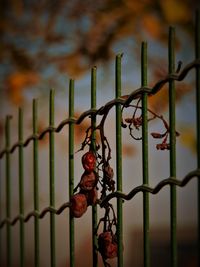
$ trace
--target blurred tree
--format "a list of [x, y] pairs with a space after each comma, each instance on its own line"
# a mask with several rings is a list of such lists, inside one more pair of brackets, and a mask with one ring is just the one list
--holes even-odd
[[197, 6], [198, 1], [193, 1], [193, 6], [191, 9], [191, 1], [187, 0], [181, 1], [141, 0], [143, 1], [123, 0], [98, 0], [94, 1], [88, 0], [84, 1], [78, 0], [71, 1], [55, 0], [50, 1], [46, 0], [37, 1], [31, 0], [10, 0], [12, 1], [1, 0], [0, 13], [0, 34], [1, 38], [0, 47], [0, 57], [1, 65], [0, 69], [1, 79], [1, 90], [8, 89], [11, 101], [18, 105], [22, 100], [20, 94], [23, 89], [40, 83], [44, 76], [46, 80], [53, 73], [66, 73], [70, 76], [76, 77], [83, 74], [93, 65], [101, 62], [108, 63], [113, 54], [113, 48], [117, 43], [126, 38], [135, 38], [136, 42], [140, 42], [146, 34], [159, 43], [167, 44], [167, 31], [168, 25], [172, 24], [177, 25], [186, 33], [188, 38], [191, 38], [192, 23], [194, 16], [194, 11]]

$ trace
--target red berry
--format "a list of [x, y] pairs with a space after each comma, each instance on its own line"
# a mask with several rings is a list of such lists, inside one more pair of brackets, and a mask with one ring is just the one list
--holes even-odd
[[99, 250], [102, 255], [103, 258], [105, 259], [117, 257], [118, 248], [116, 240], [116, 236], [111, 233], [110, 231], [107, 231], [100, 234], [98, 240]]
[[93, 172], [87, 173], [89, 172], [84, 172], [81, 178], [80, 184], [79, 185], [81, 189], [82, 190], [87, 191], [91, 190], [96, 186], [97, 182], [97, 177], [96, 173], [92, 171]]
[[82, 164], [84, 169], [88, 172], [94, 171], [95, 169], [96, 162], [96, 158], [93, 152], [92, 151], [88, 151], [90, 152], [85, 153], [82, 158]]
[[117, 251], [118, 253], [117, 249], [118, 251], [117, 243], [112, 243], [107, 246], [106, 247], [104, 252], [105, 258], [111, 258], [109, 259], [117, 257], [118, 254]]
[[112, 241], [112, 235], [110, 231], [105, 231], [107, 232], [104, 232], [100, 234], [98, 239], [99, 249], [103, 248], [101, 249], [103, 249], [105, 245], [109, 245]]
[[78, 218], [80, 217], [86, 212], [87, 208], [87, 200], [85, 195], [80, 193], [78, 193], [74, 195], [71, 197], [70, 204], [71, 202], [70, 211], [72, 216]]

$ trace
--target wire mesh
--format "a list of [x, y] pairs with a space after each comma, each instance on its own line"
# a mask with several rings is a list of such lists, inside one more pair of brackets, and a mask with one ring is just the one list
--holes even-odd
[[[10, 141], [10, 129], [11, 117], [7, 115], [5, 125], [5, 149], [0, 152], [0, 160], [5, 156], [6, 170], [5, 176], [6, 182], [6, 218], [1, 218], [0, 225], [0, 231], [5, 225], [6, 229], [6, 250], [7, 266], [12, 266], [13, 257], [12, 254], [12, 237], [11, 228], [19, 221], [20, 235], [20, 266], [25, 266], [24, 258], [26, 251], [24, 232], [24, 224], [34, 217], [34, 250], [35, 266], [38, 267], [40, 262], [40, 246], [39, 242], [40, 232], [40, 228], [39, 219], [41, 219], [50, 212], [50, 261], [52, 267], [56, 266], [56, 226], [55, 215], [59, 215], [67, 208], [71, 206], [70, 201], [63, 203], [59, 208], [55, 208], [55, 179], [54, 174], [55, 170], [54, 135], [59, 132], [67, 125], [69, 126], [69, 146], [68, 157], [69, 167], [68, 174], [69, 198], [72, 196], [74, 187], [74, 126], [80, 124], [87, 118], [91, 118], [91, 127], [95, 129], [97, 116], [101, 116], [105, 119], [107, 114], [115, 107], [116, 111], [116, 163], [117, 191], [111, 193], [99, 202], [99, 207], [105, 207], [109, 200], [114, 198], [117, 199], [117, 228], [118, 250], [118, 266], [123, 266], [123, 200], [129, 201], [136, 196], [139, 192], [143, 192], [143, 209], [144, 267], [150, 267], [150, 237], [149, 194], [157, 194], [164, 187], [170, 185], [171, 221], [170, 229], [171, 231], [171, 266], [176, 267], [178, 262], [177, 258], [176, 199], [176, 186], [183, 187], [192, 179], [198, 177], [198, 247], [200, 243], [200, 131], [200, 19], [197, 11], [196, 20], [195, 47], [195, 60], [188, 64], [179, 73], [175, 69], [175, 29], [170, 26], [169, 33], [168, 53], [169, 71], [167, 76], [159, 81], [152, 87], [148, 87], [147, 82], [147, 43], [143, 42], [141, 48], [141, 87], [131, 93], [125, 98], [121, 96], [121, 66], [122, 54], [116, 55], [115, 76], [115, 98], [96, 110], [96, 66], [91, 70], [91, 109], [84, 112], [77, 118], [74, 117], [74, 81], [70, 79], [69, 88], [69, 117], [60, 122], [56, 128], [54, 124], [54, 90], [50, 90], [49, 103], [49, 126], [38, 134], [38, 119], [37, 100], [33, 100], [33, 133], [25, 141], [23, 135], [23, 110], [19, 108], [18, 127], [18, 141], [11, 146]], [[176, 117], [175, 106], [175, 83], [183, 80], [192, 69], [196, 69], [196, 83], [197, 137], [197, 169], [190, 172], [181, 179], [176, 176], [176, 138], [175, 121]], [[170, 173], [168, 178], [164, 179], [153, 188], [149, 186], [148, 161], [148, 123], [147, 119], [148, 105], [148, 96], [155, 96], [167, 83], [169, 86], [169, 104], [170, 138]], [[128, 107], [132, 100], [142, 98], [142, 161], [143, 171], [142, 184], [134, 188], [127, 194], [123, 193], [122, 176], [122, 135], [121, 131], [122, 107]], [[49, 137], [49, 206], [40, 211], [39, 200], [38, 142], [44, 138], [48, 133]], [[32, 140], [33, 144], [33, 182], [34, 188], [33, 193], [34, 210], [25, 215], [24, 210], [24, 157], [23, 153], [25, 147], [29, 145]], [[11, 166], [10, 155], [18, 148], [19, 158], [19, 213], [16, 217], [12, 218], [11, 209], [11, 181], [10, 172]], [[98, 245], [96, 232], [97, 228], [97, 205], [92, 207], [92, 226], [93, 266], [98, 266], [98, 258], [97, 249]], [[75, 266], [75, 236], [74, 219], [70, 214], [69, 219], [69, 231], [70, 267]], [[91, 145], [95, 152], [95, 144], [96, 136], [94, 130]]]

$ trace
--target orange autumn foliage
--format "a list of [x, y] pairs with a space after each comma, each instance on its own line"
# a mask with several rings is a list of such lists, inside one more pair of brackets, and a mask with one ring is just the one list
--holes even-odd
[[[168, 87], [165, 85], [156, 95], [150, 96], [149, 96], [148, 100], [149, 108], [153, 110], [155, 112], [159, 114], [161, 112], [167, 109], [168, 107], [168, 96], [169, 92], [168, 91]], [[186, 94], [191, 91], [192, 87], [190, 84], [182, 83], [184, 84], [177, 84], [176, 87], [176, 101], [178, 101]]]
[[21, 104], [23, 101], [23, 91], [27, 86], [31, 86], [35, 84], [39, 81], [39, 77], [37, 73], [33, 72], [17, 72], [10, 74], [8, 78], [7, 79], [7, 83], [6, 83], [8, 91], [8, 95], [10, 99], [12, 102], [13, 103], [17, 105]]
[[193, 127], [189, 125], [190, 126], [183, 125], [180, 129], [181, 133], [180, 138], [180, 142], [194, 154], [196, 154], [197, 150], [196, 149], [196, 141], [197, 143], [196, 137], [196, 133], [194, 127]]
[[188, 5], [186, 2], [182, 1], [166, 0], [168, 1], [160, 1], [160, 5], [165, 18], [169, 23], [175, 23], [182, 22], [182, 23], [186, 22], [190, 19], [188, 15]]
[[163, 31], [163, 29], [160, 21], [158, 17], [152, 14], [147, 14], [145, 13], [141, 20], [142, 20], [142, 25], [144, 28], [149, 34], [151, 36], [154, 38], [159, 39]]
[[[0, 79], [2, 87], [6, 91], [8, 98], [13, 104], [20, 105], [25, 99], [25, 88], [32, 86], [37, 87], [39, 81], [43, 80], [47, 84], [54, 87], [58, 89], [63, 85], [59, 75], [68, 76], [75, 79], [87, 73], [90, 68], [95, 65], [99, 66], [102, 62], [105, 67], [113, 58], [113, 54], [120, 52], [127, 54], [127, 51], [140, 62], [140, 42], [143, 41], [147, 33], [152, 39], [149, 43], [153, 40], [158, 43], [167, 45], [168, 24], [179, 28], [187, 34], [192, 45], [193, 35], [193, 19], [197, 1], [192, 6], [189, 0], [166, 1], [156, 0], [150, 0], [134, 1], [130, 0], [118, 1], [112, 1], [102, 0], [85, 2], [80, 0], [74, 1], [42, 1], [42, 4], [36, 1], [32, 4], [26, 4], [22, 1], [12, 0], [14, 1], [5, 1], [6, 5], [1, 10], [2, 14], [0, 24], [0, 30], [2, 38], [0, 53], [0, 59], [4, 75]], [[150, 99], [151, 105], [158, 109], [167, 106], [160, 104], [163, 100], [157, 101], [158, 97]], [[149, 64], [153, 73], [152, 77], [156, 80], [155, 68], [160, 69], [161, 64]], [[182, 48], [181, 33], [176, 35], [176, 48]], [[155, 57], [153, 49], [149, 49], [148, 56], [148, 62], [153, 58], [158, 62], [158, 56]], [[49, 76], [49, 65], [53, 75]], [[161, 53], [160, 58], [165, 56]]]

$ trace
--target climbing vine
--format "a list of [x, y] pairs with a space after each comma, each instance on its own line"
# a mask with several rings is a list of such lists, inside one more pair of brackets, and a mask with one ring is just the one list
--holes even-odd
[[[78, 184], [74, 189], [74, 194], [71, 198], [71, 203], [70, 210], [73, 217], [80, 218], [86, 211], [88, 206], [93, 205], [100, 204], [103, 199], [111, 192], [115, 191], [114, 171], [110, 163], [112, 156], [112, 151], [104, 130], [105, 123], [109, 110], [109, 109], [104, 114], [98, 126], [94, 127], [90, 126], [86, 131], [85, 137], [81, 145], [79, 151], [88, 150], [82, 157], [82, 164], [84, 171]], [[102, 257], [105, 266], [108, 267], [111, 265], [106, 261], [118, 256], [117, 225], [117, 219], [113, 205], [109, 201], [102, 207], [105, 210], [104, 215], [99, 221], [96, 231], [98, 238], [98, 250]], [[142, 137], [136, 137], [135, 131], [139, 131], [142, 126], [142, 115], [141, 96], [134, 104], [130, 103], [128, 106], [122, 105], [121, 109], [122, 113], [121, 126], [128, 129], [131, 137], [135, 140], [142, 140]], [[161, 143], [156, 144], [156, 148], [159, 150], [170, 150], [170, 145], [168, 140], [170, 129], [169, 125], [162, 115], [158, 115], [153, 110], [148, 109], [148, 116], [147, 121], [157, 120], [161, 121], [164, 130], [161, 132], [150, 132], [153, 138], [161, 140]], [[123, 118], [123, 112], [125, 108], [132, 110], [132, 116], [130, 117]], [[99, 131], [100, 141], [95, 140], [95, 145], [93, 136]], [[103, 222], [103, 231], [98, 234], [99, 227]], [[175, 136], [179, 136], [178, 131]]]

